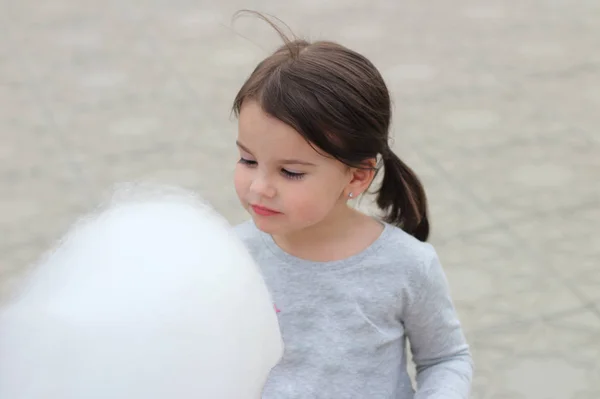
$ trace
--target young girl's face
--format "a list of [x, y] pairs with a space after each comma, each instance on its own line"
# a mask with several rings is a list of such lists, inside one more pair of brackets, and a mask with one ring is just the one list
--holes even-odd
[[242, 204], [251, 215], [258, 228], [269, 234], [283, 234], [295, 232], [313, 226], [326, 219], [336, 207], [345, 205], [348, 193], [348, 185], [352, 179], [352, 174], [343, 163], [319, 153], [293, 128], [279, 120], [265, 113], [257, 102], [247, 101], [241, 106], [237, 144], [240, 155], [240, 159], [235, 170], [235, 189]]

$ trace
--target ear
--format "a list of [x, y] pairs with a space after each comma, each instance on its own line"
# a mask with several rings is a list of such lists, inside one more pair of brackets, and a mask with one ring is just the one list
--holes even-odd
[[353, 198], [356, 198], [368, 189], [372, 182], [376, 172], [377, 161], [375, 158], [366, 160], [361, 168], [351, 168], [349, 172], [351, 175], [350, 181], [346, 187], [345, 193], [347, 198], [349, 198], [351, 193]]

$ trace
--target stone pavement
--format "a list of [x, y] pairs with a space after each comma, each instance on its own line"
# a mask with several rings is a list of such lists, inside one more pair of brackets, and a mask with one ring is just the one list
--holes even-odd
[[599, 399], [600, 391], [600, 111], [600, 3], [596, 0], [445, 1], [371, 0], [240, 1], [174, 0], [53, 0], [3, 0], [0, 4], [0, 288], [5, 296], [20, 273], [80, 215], [96, 204], [113, 183], [140, 180], [177, 184], [200, 191], [233, 223], [244, 219], [230, 183], [236, 156], [234, 145], [236, 126], [228, 111], [235, 92], [257, 62], [279, 43], [277, 36], [259, 20], [241, 19], [232, 31], [229, 18], [238, 9], [248, 7], [278, 15], [301, 36], [338, 40], [368, 56], [381, 70], [395, 96], [395, 148], [423, 178], [430, 197], [435, 243], [442, 259], [477, 362], [473, 399]]

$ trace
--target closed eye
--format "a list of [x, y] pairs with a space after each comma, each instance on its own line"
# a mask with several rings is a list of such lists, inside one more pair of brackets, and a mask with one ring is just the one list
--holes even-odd
[[282, 169], [281, 171], [284, 176], [289, 179], [292, 179], [297, 180], [302, 179], [305, 175], [305, 173], [293, 172], [289, 171], [285, 169]]
[[[299, 180], [303, 178], [306, 174], [307, 173], [293, 172], [286, 169], [281, 169], [281, 173], [285, 178], [293, 180]], [[250, 160], [245, 158], [241, 157], [238, 162], [239, 163], [241, 164], [249, 167], [253, 167], [257, 165], [257, 161]]]
[[250, 166], [254, 166], [258, 163], [255, 161], [249, 160], [242, 157], [241, 157], [239, 161], [237, 161], [241, 164]]

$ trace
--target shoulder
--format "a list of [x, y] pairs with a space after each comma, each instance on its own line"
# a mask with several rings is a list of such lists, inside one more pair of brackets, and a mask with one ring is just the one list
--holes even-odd
[[233, 231], [239, 238], [243, 240], [252, 236], [256, 235], [256, 231], [257, 229], [252, 220], [248, 220], [238, 224], [233, 225]]
[[249, 220], [233, 226], [233, 231], [237, 238], [242, 241], [249, 251], [253, 252], [257, 248], [262, 245], [263, 241], [262, 242], [261, 232], [256, 226], [252, 220]]
[[438, 256], [434, 247], [429, 243], [420, 241], [398, 227], [387, 224], [385, 234], [381, 243], [377, 249], [377, 255], [380, 257], [386, 257], [390, 262], [394, 264], [398, 271], [410, 278], [409, 279], [414, 281], [423, 278], [430, 272], [432, 265], [438, 263]]
[[437, 256], [435, 249], [430, 243], [420, 241], [403, 230], [395, 226], [387, 224], [384, 233], [385, 233], [381, 245], [381, 249], [397, 259], [400, 259], [412, 264], [428, 263]]
[[403, 317], [420, 311], [430, 305], [436, 306], [451, 303], [448, 281], [445, 272], [434, 247], [430, 243], [422, 242], [396, 227], [392, 227], [392, 231], [388, 232], [385, 248], [381, 252], [387, 252], [388, 263], [394, 270], [393, 274], [398, 284], [399, 294], [402, 299]]

